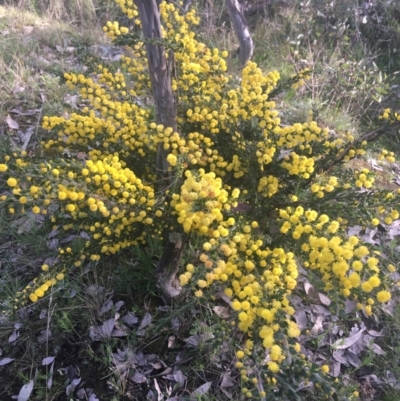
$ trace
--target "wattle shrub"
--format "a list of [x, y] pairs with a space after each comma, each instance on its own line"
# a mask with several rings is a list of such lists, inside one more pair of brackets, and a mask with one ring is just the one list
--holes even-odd
[[[292, 318], [295, 311], [289, 298], [296, 288], [300, 263], [316, 288], [327, 293], [336, 307], [347, 299], [357, 299], [358, 307], [371, 316], [375, 306], [390, 300], [390, 273], [394, 268], [357, 237], [346, 235], [350, 225], [372, 226], [389, 224], [398, 217], [398, 193], [374, 188], [374, 174], [366, 169], [355, 171], [342, 167], [344, 163], [365, 153], [366, 142], [358, 143], [349, 132], [333, 134], [312, 120], [289, 125], [282, 122], [273, 97], [286, 88], [299, 85], [309, 75], [306, 70], [282, 85], [278, 71], [266, 73], [249, 61], [239, 77], [229, 74], [227, 64], [228, 52], [210, 48], [197, 40], [193, 26], [199, 22], [193, 10], [183, 15], [171, 4], [162, 3], [160, 7], [164, 33], [163, 46], [174, 51], [175, 75], [172, 85], [177, 105], [177, 131], [156, 123], [147, 68], [145, 45], [128, 29], [110, 21], [104, 29], [112, 40], [125, 46], [127, 55], [112, 67], [98, 66], [98, 73], [91, 76], [65, 74], [66, 83], [72, 91], [79, 91], [84, 108], [65, 117], [45, 116], [42, 125], [47, 132], [38, 156], [3, 150], [0, 154], [0, 207], [10, 221], [25, 214], [36, 217], [51, 231], [56, 227], [60, 238], [74, 238], [65, 246], [60, 245], [55, 263], [42, 265], [43, 272], [16, 295], [15, 308], [38, 301], [71, 270], [97, 261], [104, 255], [117, 254], [122, 249], [171, 236], [185, 239], [186, 244], [201, 244], [196, 257], [182, 269], [178, 282], [201, 300], [208, 300], [221, 290], [230, 300], [233, 321], [244, 334], [243, 344], [236, 354], [246, 397], [292, 397], [301, 381], [312, 381], [325, 390], [328, 397], [333, 388], [328, 375], [328, 366], [319, 366], [307, 361], [297, 340], [301, 332]], [[160, 145], [167, 151], [173, 182], [166, 190], [157, 173], [157, 150]], [[131, 1], [118, 0], [122, 10], [138, 24], [138, 13]], [[382, 157], [394, 162], [393, 155], [383, 151]], [[346, 154], [341, 163], [336, 162], [345, 150]], [[391, 112], [385, 111], [383, 118], [388, 119]]]

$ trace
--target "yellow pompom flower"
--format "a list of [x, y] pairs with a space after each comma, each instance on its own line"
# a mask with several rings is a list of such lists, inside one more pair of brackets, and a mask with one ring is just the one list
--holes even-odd
[[58, 273], [56, 276], [57, 281], [62, 281], [64, 278], [65, 277], [63, 273]]
[[38, 301], [38, 297], [35, 293], [31, 293], [29, 296], [29, 298], [33, 303]]
[[70, 204], [66, 205], [66, 210], [70, 212], [73, 212], [76, 208], [77, 207], [73, 204]]
[[276, 362], [270, 361], [268, 362], [267, 363], [268, 369], [273, 373], [277, 373], [279, 370], [279, 366]]
[[198, 279], [197, 284], [200, 288], [204, 288], [207, 287], [207, 282], [204, 280], [199, 280]]
[[244, 358], [245, 355], [243, 351], [241, 350], [240, 350], [236, 352], [236, 356], [239, 360], [240, 359]]
[[365, 292], [371, 292], [373, 288], [369, 282], [367, 281], [368, 282], [363, 282], [361, 285], [361, 289]]
[[387, 302], [391, 299], [391, 295], [390, 292], [386, 291], [379, 291], [377, 294], [377, 300], [382, 303], [386, 303]]
[[363, 268], [363, 263], [361, 261], [357, 260], [352, 262], [352, 268], [357, 271], [361, 271]]
[[212, 246], [209, 242], [205, 242], [203, 245], [203, 249], [206, 251], [209, 251], [212, 247]]
[[17, 180], [15, 178], [9, 177], [11, 178], [8, 178], [7, 182], [8, 186], [13, 187], [15, 187], [17, 184]]
[[295, 322], [291, 321], [288, 321], [288, 327], [287, 332], [289, 337], [297, 337], [301, 334], [300, 330]]
[[168, 163], [172, 166], [175, 166], [177, 163], [177, 158], [174, 154], [170, 153], [167, 157], [167, 159]]
[[234, 310], [237, 311], [241, 310], [241, 302], [237, 301], [239, 300], [234, 300], [236, 301], [233, 301], [231, 305]]
[[373, 288], [378, 287], [380, 285], [381, 281], [379, 278], [380, 277], [375, 276], [371, 276], [368, 281], [368, 282], [371, 286]]
[[329, 371], [329, 366], [327, 365], [323, 365], [322, 364], [321, 369], [324, 373], [328, 373]]
[[189, 277], [185, 274], [181, 274], [179, 277], [180, 284], [182, 287], [186, 285], [189, 282], [190, 278], [191, 277]]
[[279, 361], [280, 359], [282, 354], [282, 350], [280, 346], [278, 345], [273, 345], [270, 350], [270, 357], [272, 361]]
[[236, 199], [238, 198], [240, 194], [240, 190], [236, 188], [235, 189], [234, 188], [232, 192], [232, 196], [235, 200]]

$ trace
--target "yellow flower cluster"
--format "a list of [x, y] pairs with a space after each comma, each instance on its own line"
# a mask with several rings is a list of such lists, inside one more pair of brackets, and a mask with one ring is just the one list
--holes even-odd
[[[340, 183], [337, 177], [335, 176], [330, 176], [328, 177], [316, 177], [318, 182], [314, 182], [310, 187], [310, 191], [318, 198], [323, 198], [325, 195], [325, 193], [330, 193], [334, 191], [336, 189], [340, 188]], [[342, 187], [346, 190], [347, 186], [345, 183]]]
[[115, 39], [116, 36], [120, 36], [121, 34], [125, 34], [129, 32], [129, 29], [125, 27], [120, 27], [118, 22], [117, 21], [113, 22], [108, 21], [106, 25], [103, 29], [103, 30], [111, 40]]
[[274, 176], [268, 176], [266, 177], [262, 177], [259, 182], [258, 189], [257, 187], [258, 192], [262, 194], [265, 197], [271, 197], [278, 192], [279, 187], [279, 183], [278, 179]]
[[282, 162], [282, 167], [286, 169], [290, 175], [298, 175], [306, 179], [310, 178], [310, 174], [314, 172], [314, 158], [309, 158], [305, 156], [300, 156], [293, 151], [290, 155], [285, 157], [286, 162]]
[[[55, 149], [60, 152], [66, 151], [71, 152], [78, 152], [85, 149], [90, 158], [95, 160], [104, 155], [118, 155], [127, 159], [131, 156], [132, 162], [142, 165], [144, 156], [152, 155], [156, 152], [157, 142], [152, 139], [157, 136], [149, 134], [153, 131], [147, 124], [149, 111], [127, 100], [122, 102], [110, 96], [110, 83], [105, 81], [106, 89], [100, 84], [95, 82], [90, 78], [68, 74], [68, 83], [77, 80], [86, 85], [86, 89], [82, 95], [87, 97], [93, 108], [99, 112], [85, 110], [83, 115], [72, 113], [68, 119], [60, 117], [44, 117], [43, 128], [57, 132], [57, 136], [43, 144], [45, 149]], [[123, 76], [118, 73], [112, 75], [114, 88], [121, 96], [121, 88], [125, 87]], [[99, 76], [104, 78], [104, 72]]]
[[[371, 221], [372, 226], [377, 226], [381, 223], [387, 224], [388, 225], [392, 224], [394, 220], [398, 220], [400, 215], [398, 210], [391, 208], [393, 207], [386, 208], [382, 206], [380, 206], [376, 208], [376, 217], [374, 217]], [[391, 193], [389, 192], [385, 197], [389, 200], [395, 199], [395, 196]]]
[[178, 217], [178, 222], [182, 224], [185, 232], [197, 231], [202, 234], [207, 234], [218, 238], [219, 236], [226, 237], [229, 233], [226, 227], [220, 225], [214, 230], [210, 227], [214, 221], [220, 223], [223, 219], [222, 210], [230, 210], [230, 205], [228, 202], [228, 194], [226, 190], [222, 189], [222, 182], [221, 178], [217, 178], [214, 172], [207, 173], [202, 169], [194, 172], [188, 171], [185, 172], [186, 179], [182, 185], [180, 194], [173, 194], [171, 204], [177, 213]]
[[[185, 285], [191, 282], [197, 288], [196, 295], [202, 297], [204, 289], [211, 287], [213, 283], [219, 282], [228, 284], [225, 289], [225, 294], [232, 298], [231, 306], [237, 312], [238, 324], [239, 329], [247, 334], [253, 341], [247, 341], [242, 351], [239, 352], [239, 359], [252, 353], [254, 341], [261, 341], [264, 347], [269, 353], [270, 359], [275, 364], [267, 366], [272, 373], [279, 369], [279, 365], [285, 358], [283, 351], [277, 339], [283, 332], [290, 338], [296, 338], [300, 333], [296, 323], [284, 317], [293, 315], [294, 311], [287, 298], [297, 283], [298, 272], [294, 254], [281, 248], [271, 249], [263, 246], [263, 240], [253, 238], [252, 232], [258, 228], [258, 224], [254, 222], [249, 225], [245, 225], [239, 230], [235, 230], [236, 222], [232, 217], [226, 220], [231, 227], [229, 236], [216, 236], [209, 232], [211, 238], [203, 244], [204, 253], [200, 254], [198, 265], [188, 264], [186, 268], [186, 272], [180, 276], [180, 285]], [[279, 322], [285, 321], [284, 330]], [[239, 363], [238, 368], [243, 364]]]
[[[377, 291], [380, 287], [382, 292], [387, 289], [380, 270], [378, 257], [372, 256], [368, 247], [360, 243], [358, 237], [354, 236], [346, 237], [339, 221], [332, 220], [325, 214], [320, 214], [313, 210], [305, 210], [299, 205], [296, 209], [290, 208], [280, 210], [280, 216], [283, 221], [280, 230], [283, 234], [290, 234], [294, 240], [299, 241], [300, 248], [307, 260], [302, 264], [308, 268], [319, 272], [325, 285], [325, 291], [329, 292], [341, 290], [342, 294], [346, 297], [357, 299], [363, 302], [368, 314], [372, 314], [372, 309], [368, 301], [372, 291]], [[386, 298], [380, 294], [378, 301]]]
[[352, 159], [357, 156], [360, 156], [365, 155], [366, 151], [365, 148], [367, 143], [365, 142], [367, 141], [363, 141], [358, 149], [354, 148], [355, 149], [350, 149], [348, 153], [344, 158], [344, 161], [348, 161]]
[[[27, 286], [22, 292], [22, 294], [26, 294], [26, 293], [30, 292], [28, 297], [31, 301], [32, 302], [36, 302], [45, 295], [46, 292], [59, 281], [61, 281], [65, 278], [63, 273], [58, 273], [56, 276], [49, 279], [44, 282], [40, 286], [36, 286], [36, 289], [32, 288], [34, 286]], [[17, 296], [19, 295], [18, 293]]]
[[[79, 266], [85, 258], [97, 261], [101, 256], [85, 249], [97, 242], [98, 254], [114, 254], [122, 249], [142, 242], [145, 237], [143, 230], [147, 225], [151, 230], [157, 232], [153, 222], [163, 214], [155, 208], [156, 201], [153, 188], [145, 184], [114, 155], [95, 160], [87, 160], [84, 164], [60, 160], [46, 163], [30, 164], [31, 175], [19, 180], [13, 177], [6, 179], [7, 186], [13, 190], [13, 194], [0, 199], [3, 201], [12, 202], [14, 206], [8, 212], [13, 213], [23, 213], [29, 210], [36, 214], [49, 215], [52, 222], [60, 224], [64, 220], [62, 231], [66, 236], [75, 234], [79, 229], [86, 241], [76, 254], [69, 248], [59, 250], [59, 260], [71, 260], [75, 266]], [[55, 266], [45, 275], [28, 286], [22, 295], [29, 295], [30, 301], [38, 301], [50, 287], [49, 281], [55, 277], [60, 280], [60, 274], [66, 271], [57, 272], [59, 267]], [[59, 209], [53, 208], [56, 203]]]
[[119, 6], [121, 8], [122, 12], [126, 14], [128, 18], [133, 19], [136, 24], [140, 24], [140, 20], [137, 18], [139, 14], [134, 4], [134, 0], [114, 0]]
[[389, 163], [393, 163], [396, 161], [395, 157], [394, 152], [390, 152], [385, 149], [382, 149], [380, 154], [378, 156], [378, 160], [385, 160], [389, 162]]
[[293, 89], [297, 89], [303, 85], [304, 85], [305, 81], [309, 79], [311, 74], [311, 70], [308, 68], [304, 68], [304, 69], [300, 71], [296, 74], [292, 76], [292, 79], [296, 78], [296, 82], [293, 83], [292, 86]]
[[367, 169], [365, 168], [360, 171], [356, 171], [354, 174], [356, 180], [355, 182], [355, 186], [359, 188], [364, 188], [368, 189], [372, 187], [375, 180], [372, 173]]
[[400, 113], [396, 112], [389, 108], [383, 110], [382, 114], [379, 117], [379, 119], [386, 120], [390, 122], [391, 123], [393, 123], [397, 121], [400, 121]]

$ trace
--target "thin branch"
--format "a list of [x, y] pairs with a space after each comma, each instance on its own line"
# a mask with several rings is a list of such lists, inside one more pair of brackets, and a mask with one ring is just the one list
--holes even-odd
[[[387, 132], [387, 126], [383, 126], [378, 128], [363, 135], [354, 141], [347, 145], [329, 166], [324, 171], [331, 171], [333, 167], [343, 161], [343, 160], [350, 150], [355, 148], [359, 144], [364, 141], [371, 142], [376, 140], [382, 136]], [[400, 122], [395, 124], [391, 125], [391, 127], [400, 127]]]

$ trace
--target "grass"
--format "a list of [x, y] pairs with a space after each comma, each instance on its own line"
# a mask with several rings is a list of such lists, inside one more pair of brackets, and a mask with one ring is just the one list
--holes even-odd
[[[198, 400], [227, 400], [230, 392], [233, 400], [240, 400], [239, 374], [233, 367], [233, 349], [242, 339], [238, 333], [215, 315], [211, 305], [205, 306], [184, 297], [170, 307], [166, 307], [159, 298], [153, 274], [156, 254], [160, 256], [162, 245], [156, 241], [145, 248], [137, 247], [124, 252], [116, 258], [110, 257], [89, 270], [76, 271], [41, 302], [41, 308], [27, 307], [15, 313], [12, 318], [0, 322], [0, 350], [16, 360], [0, 368], [0, 399], [8, 399], [19, 392], [22, 385], [35, 377], [34, 400], [64, 400], [66, 388], [74, 379], [65, 374], [77, 365], [87, 392], [90, 387], [100, 399], [120, 400], [143, 399], [151, 392], [155, 394], [173, 392], [172, 381], [165, 383], [161, 390], [156, 388], [154, 377], [161, 383], [164, 369], [178, 366], [164, 375], [174, 374], [179, 369], [187, 378], [182, 391], [188, 396], [205, 382], [213, 381], [213, 388], [205, 395], [197, 395]], [[26, 150], [35, 153], [44, 134], [40, 128], [40, 120], [45, 115], [60, 115], [79, 106], [63, 84], [63, 73], [70, 70], [84, 71], [89, 60], [96, 64], [98, 56], [91, 47], [108, 44], [102, 33], [101, 24], [116, 14], [115, 7], [103, 1], [84, 0], [67, 2], [26, 0], [13, 7], [6, 0], [0, 7], [0, 69], [5, 72], [0, 75], [0, 134], [11, 139], [14, 147], [21, 147], [26, 139], [23, 135], [29, 129], [34, 129]], [[305, 36], [305, 30], [318, 30], [315, 21], [305, 24], [298, 2], [281, 8], [261, 22], [257, 21], [252, 26], [256, 52], [254, 60], [267, 70], [278, 69], [285, 78], [307, 66], [314, 68], [312, 78], [300, 92], [290, 91], [276, 99], [286, 110], [283, 117], [287, 122], [306, 120], [311, 112], [320, 125], [329, 126], [338, 132], [353, 130], [357, 134], [364, 132], [366, 120], [373, 121], [380, 106], [373, 99], [387, 89], [388, 83], [378, 76], [381, 71], [371, 63], [364, 69], [359, 64], [367, 55], [361, 45], [348, 63], [342, 62], [347, 48], [327, 46], [328, 38], [322, 34], [313, 41]], [[37, 275], [46, 258], [55, 256], [45, 223], [25, 221], [11, 224], [6, 216], [0, 216], [0, 300], [9, 299], [25, 283]], [[399, 361], [400, 311], [397, 307], [393, 316], [383, 314], [375, 324], [390, 333], [378, 342], [387, 353], [384, 357], [364, 355], [365, 361], [374, 364], [373, 373], [384, 378], [389, 368], [396, 379], [400, 378]], [[201, 29], [203, 38], [209, 45], [231, 50], [236, 48], [236, 40], [229, 28], [229, 20], [221, 2], [209, 1], [197, 4], [203, 23]], [[124, 371], [114, 360], [118, 349], [124, 349], [128, 355], [156, 355], [159, 359], [152, 367], [152, 381], [142, 383], [132, 380], [133, 365]], [[124, 336], [93, 340], [89, 334], [111, 318], [127, 332]], [[377, 399], [386, 401], [399, 398], [400, 392], [387, 384], [379, 388]], [[397, 239], [384, 250], [397, 266], [400, 262]], [[223, 389], [216, 385], [224, 372], [230, 372], [233, 385]], [[385, 170], [378, 175], [381, 185], [389, 188], [392, 172]], [[398, 133], [393, 133], [394, 141], [385, 142], [400, 155]], [[48, 356], [57, 356], [53, 370], [40, 362]], [[118, 324], [130, 313], [138, 318], [137, 324]], [[145, 315], [150, 313], [152, 320], [141, 334], [139, 328]], [[316, 391], [308, 393], [306, 400], [317, 401], [324, 396]], [[8, 115], [19, 124], [18, 130], [9, 126]], [[352, 372], [353, 381], [349, 385], [357, 389], [356, 372]], [[376, 157], [382, 141], [368, 157]], [[354, 74], [351, 78], [339, 80], [349, 71]], [[237, 71], [236, 61], [233, 57], [229, 64]], [[391, 68], [397, 63], [392, 53]], [[3, 309], [11, 307], [1, 300]], [[123, 306], [116, 308], [117, 302], [123, 302]]]
[[89, 51], [90, 46], [105, 43], [100, 25], [91, 24], [90, 29], [78, 28], [66, 22], [52, 19], [49, 15], [41, 16], [27, 10], [0, 6], [0, 26], [2, 31], [0, 67], [4, 72], [0, 78], [0, 125], [3, 130], [8, 128], [5, 122], [6, 116], [10, 115], [17, 120], [21, 130], [33, 127], [37, 134], [39, 122], [43, 115], [61, 114], [68, 104], [67, 90], [62, 84], [62, 77], [65, 71], [75, 70], [83, 71], [84, 66], [77, 61], [79, 54], [83, 50]]

